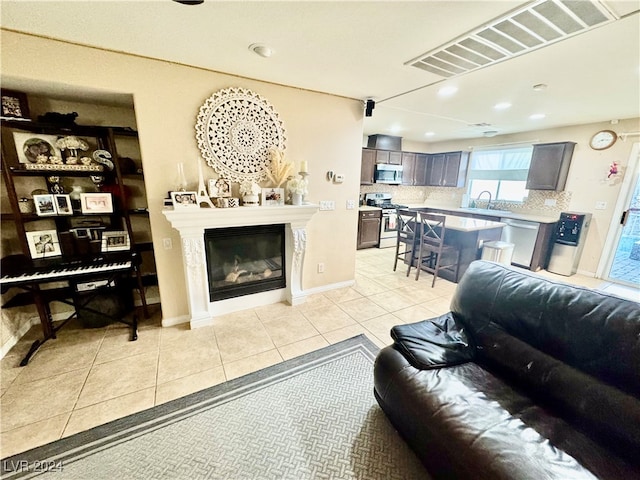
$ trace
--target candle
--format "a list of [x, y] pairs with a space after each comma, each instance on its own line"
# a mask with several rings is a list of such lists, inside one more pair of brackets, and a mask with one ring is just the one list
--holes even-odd
[[306, 160], [302, 160], [300, 163], [300, 173], [307, 173], [308, 171], [308, 163]]

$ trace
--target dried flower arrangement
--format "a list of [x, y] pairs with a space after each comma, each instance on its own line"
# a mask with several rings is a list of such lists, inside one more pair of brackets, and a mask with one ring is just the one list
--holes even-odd
[[283, 151], [273, 147], [268, 151], [271, 159], [270, 167], [264, 169], [268, 179], [272, 182], [274, 187], [278, 188], [286, 181], [293, 169], [293, 162], [286, 160]]

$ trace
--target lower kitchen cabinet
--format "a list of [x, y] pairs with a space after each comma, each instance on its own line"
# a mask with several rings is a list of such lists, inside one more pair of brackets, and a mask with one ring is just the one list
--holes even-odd
[[381, 221], [381, 210], [359, 211], [359, 214], [357, 249], [361, 249], [375, 247], [379, 244]]

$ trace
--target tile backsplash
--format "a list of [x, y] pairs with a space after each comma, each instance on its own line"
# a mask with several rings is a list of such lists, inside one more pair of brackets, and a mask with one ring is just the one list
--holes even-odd
[[[400, 204], [423, 204], [436, 207], [458, 207], [462, 205], [463, 197], [466, 192], [465, 188], [402, 186], [378, 184], [374, 185], [361, 185], [359, 194], [374, 193], [391, 193], [393, 202]], [[509, 210], [517, 213], [545, 215], [552, 216], [568, 210], [571, 198], [571, 192], [566, 191], [558, 192], [554, 191], [530, 190], [528, 196], [523, 203], [516, 203], [492, 201], [492, 206], [497, 209]], [[483, 200], [476, 204], [480, 208], [486, 207], [487, 201]]]

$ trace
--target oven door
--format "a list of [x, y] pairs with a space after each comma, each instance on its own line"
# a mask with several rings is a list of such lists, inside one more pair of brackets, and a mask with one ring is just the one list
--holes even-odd
[[394, 210], [393, 212], [383, 212], [381, 220], [381, 226], [380, 235], [379, 248], [385, 248], [392, 247], [396, 245], [397, 235], [397, 214]]

